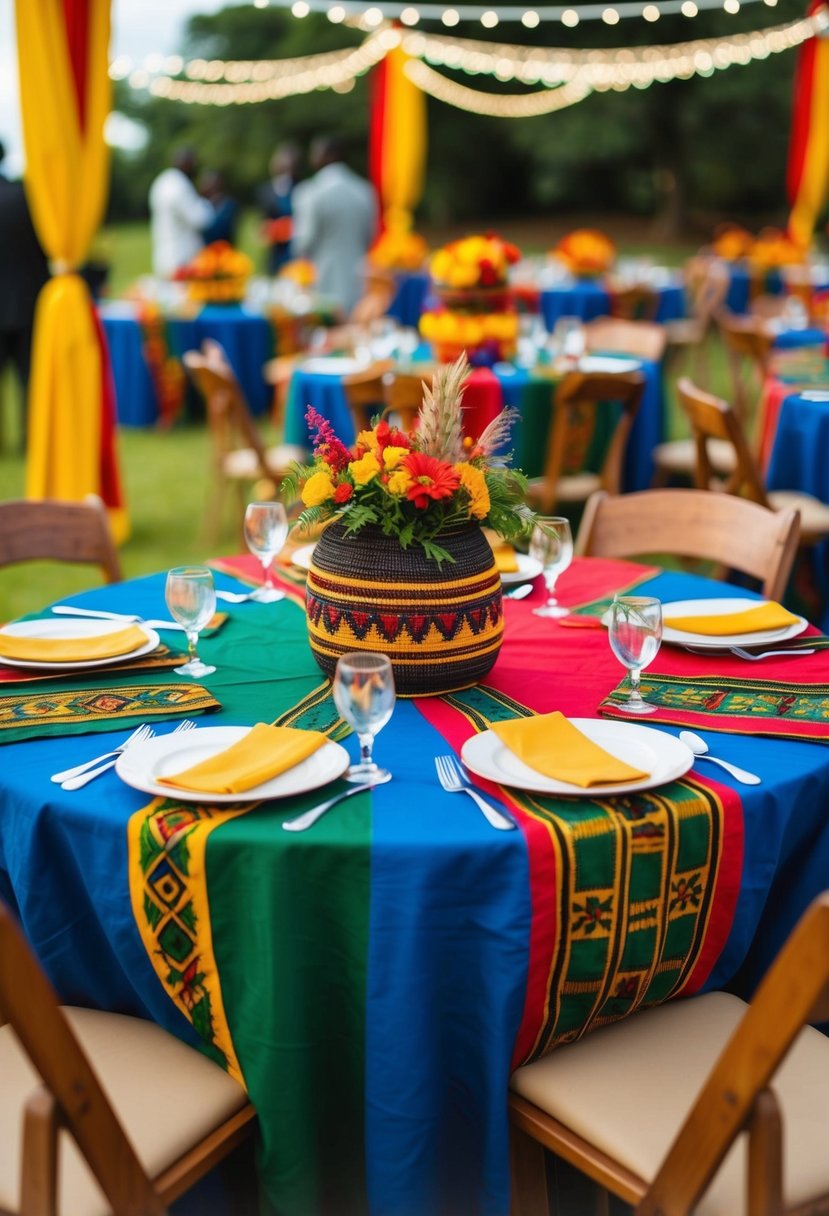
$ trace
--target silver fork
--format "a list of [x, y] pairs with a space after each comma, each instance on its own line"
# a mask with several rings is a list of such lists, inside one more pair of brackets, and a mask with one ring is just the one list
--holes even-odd
[[758, 653], [754, 653], [737, 646], [729, 646], [730, 652], [739, 657], [753, 661], [761, 660], [767, 658], [780, 656], [787, 657], [795, 657], [801, 655], [809, 655], [815, 653], [814, 648], [795, 648], [765, 651]]
[[451, 755], [442, 755], [435, 758], [436, 771], [442, 788], [448, 792], [460, 792], [468, 794], [477, 804], [487, 820], [494, 827], [500, 830], [513, 830], [517, 825], [513, 817], [505, 811], [498, 810], [483, 798], [467, 779], [456, 759]]
[[[94, 768], [86, 771], [61, 783], [61, 788], [65, 790], [73, 790], [81, 788], [116, 765], [117, 756]], [[183, 720], [172, 733], [183, 733], [194, 729], [196, 724], [190, 720]], [[144, 736], [144, 740], [154, 737], [155, 732], [149, 727], [149, 733]]]
[[51, 776], [50, 780], [58, 784], [77, 776], [113, 757], [115, 757], [132, 744], [151, 737], [154, 732], [148, 724], [142, 724], [127, 737], [120, 745], [108, 752], [101, 754], [73, 767], [56, 773]]

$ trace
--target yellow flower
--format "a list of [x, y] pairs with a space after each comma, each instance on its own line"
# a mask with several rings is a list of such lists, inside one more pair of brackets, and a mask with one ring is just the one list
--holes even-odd
[[303, 488], [301, 494], [302, 502], [308, 507], [319, 506], [334, 495], [334, 488], [330, 469], [326, 466], [310, 476]]
[[483, 472], [474, 466], [463, 462], [453, 466], [460, 477], [462, 487], [466, 490], [470, 498], [470, 514], [477, 519], [483, 519], [488, 515], [490, 508], [490, 497]]
[[356, 485], [360, 486], [366, 484], [380, 472], [380, 464], [373, 452], [367, 452], [362, 458], [349, 464], [349, 471]]
[[362, 431], [357, 435], [356, 446], [361, 447], [375, 453], [378, 451], [379, 443], [375, 429]]
[[395, 470], [401, 461], [408, 454], [408, 449], [403, 447], [389, 446], [384, 449], [383, 456], [383, 464], [385, 470]]
[[411, 474], [405, 469], [398, 469], [389, 476], [387, 487], [389, 493], [398, 496], [404, 496], [412, 482]]

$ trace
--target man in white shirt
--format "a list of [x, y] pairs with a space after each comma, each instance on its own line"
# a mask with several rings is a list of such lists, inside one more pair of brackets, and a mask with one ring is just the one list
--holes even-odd
[[310, 162], [317, 171], [311, 179], [296, 186], [293, 193], [294, 226], [292, 243], [294, 256], [310, 258], [316, 269], [316, 290], [348, 314], [362, 293], [362, 263], [375, 234], [377, 222], [377, 200], [372, 186], [344, 164], [342, 144], [334, 135], [316, 139], [311, 148]]
[[181, 148], [174, 154], [171, 166], [162, 172], [151, 185], [149, 195], [154, 273], [161, 277], [170, 277], [176, 269], [188, 262], [203, 246], [203, 231], [215, 216], [212, 205], [198, 193], [193, 183], [197, 165], [195, 153], [190, 148]]

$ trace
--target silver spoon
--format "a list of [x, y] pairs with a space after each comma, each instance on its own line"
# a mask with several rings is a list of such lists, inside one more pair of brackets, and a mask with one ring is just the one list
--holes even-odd
[[531, 593], [533, 589], [533, 584], [524, 584], [513, 589], [509, 590], [504, 593], [505, 597], [510, 599], [519, 600], [523, 599]]
[[307, 829], [332, 807], [355, 794], [373, 789], [375, 784], [370, 782], [365, 784], [355, 785], [337, 794], [320, 804], [292, 819], [283, 821], [282, 826], [283, 830], [300, 832]]
[[762, 783], [760, 777], [726, 761], [710, 755], [708, 745], [701, 737], [691, 731], [680, 731], [679, 737], [690, 749], [696, 757], [705, 759], [720, 766], [729, 773], [737, 780], [745, 784], [754, 785]]

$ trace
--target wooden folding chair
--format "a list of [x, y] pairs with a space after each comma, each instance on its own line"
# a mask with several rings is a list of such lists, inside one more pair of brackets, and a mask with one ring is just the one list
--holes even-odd
[[[668, 357], [672, 363], [683, 353], [688, 354], [689, 366], [697, 382], [707, 383], [709, 372], [708, 348], [710, 336], [716, 319], [724, 309], [730, 282], [729, 269], [721, 259], [697, 254], [688, 260], [684, 269], [684, 283], [688, 315], [666, 323]], [[685, 470], [689, 475], [694, 464], [689, 444], [689, 461]]]
[[0, 902], [0, 1211], [23, 1216], [98, 1216], [109, 1210], [116, 1216], [165, 1216], [168, 1205], [249, 1137], [255, 1127], [255, 1113], [242, 1087], [212, 1061], [149, 1021], [95, 1010], [61, 1007], [7, 907]]
[[514, 1072], [508, 1106], [513, 1136], [513, 1216], [549, 1216], [543, 1150], [552, 1151], [634, 1208], [634, 1216], [812, 1216], [829, 1211], [829, 1155], [826, 1151], [826, 1095], [829, 1090], [829, 1039], [806, 1023], [829, 1018], [829, 893], [810, 905], [749, 1005], [721, 991], [672, 1001], [631, 1015]]
[[295, 445], [279, 445], [266, 448], [250, 413], [246, 399], [221, 346], [213, 341], [205, 340], [200, 351], [186, 352], [183, 357], [184, 366], [205, 401], [208, 425], [212, 443], [212, 469], [213, 481], [206, 514], [207, 536], [214, 541], [219, 535], [225, 496], [228, 487], [235, 486], [239, 504], [239, 528], [246, 503], [246, 491], [258, 481], [266, 481], [269, 494], [276, 494], [292, 460], [302, 461], [307, 455], [305, 449]]
[[718, 319], [720, 334], [725, 347], [732, 388], [732, 401], [744, 432], [751, 436], [753, 445], [759, 441], [758, 431], [758, 408], [764, 380], [768, 372], [771, 353], [774, 341], [774, 334], [764, 316], [737, 317], [729, 314], [722, 314]]
[[[777, 511], [796, 510], [800, 516], [800, 546], [810, 546], [829, 536], [829, 505], [802, 491], [766, 491], [737, 413], [725, 400], [704, 392], [685, 377], [677, 384], [678, 400], [689, 419], [697, 447], [696, 483], [699, 489], [719, 489], [729, 494], [737, 494]], [[710, 449], [717, 443], [729, 445], [733, 453], [733, 472], [724, 480], [719, 480]]]
[[[555, 392], [543, 474], [529, 483], [528, 500], [542, 514], [550, 514], [558, 503], [582, 503], [596, 490], [602, 488], [611, 493], [619, 493], [621, 486], [622, 465], [628, 437], [641, 401], [646, 379], [640, 372], [610, 374], [571, 372], [563, 377]], [[595, 473], [584, 469], [584, 461], [599, 419], [604, 416], [611, 418], [608, 440], [600, 471]]]
[[354, 421], [355, 434], [370, 428], [373, 418], [382, 414], [385, 407], [384, 396], [384, 377], [394, 367], [393, 360], [378, 360], [357, 371], [344, 375], [341, 381], [347, 402]]
[[50, 500], [23, 500], [0, 503], [0, 566], [31, 560], [54, 560], [62, 562], [98, 565], [106, 582], [118, 582], [122, 577], [119, 556], [112, 538], [105, 507], [99, 498], [92, 495], [82, 502]]
[[777, 601], [783, 597], [798, 547], [799, 517], [794, 509], [775, 511], [745, 499], [693, 489], [661, 489], [610, 497], [600, 490], [587, 501], [574, 548], [579, 556], [630, 558], [663, 555], [716, 563], [718, 576], [725, 578], [729, 570], [738, 570], [758, 580], [764, 596]]
[[386, 316], [395, 294], [396, 286], [392, 272], [370, 267], [365, 273], [363, 293], [352, 309], [348, 319], [352, 325], [365, 326]]
[[612, 317], [638, 321], [652, 321], [656, 314], [659, 303], [659, 296], [655, 289], [647, 284], [634, 284], [629, 286], [622, 286], [614, 287], [610, 292], [610, 313]]
[[605, 352], [625, 354], [658, 362], [662, 359], [665, 352], [667, 339], [665, 326], [654, 322], [602, 317], [593, 319], [585, 325], [585, 343], [587, 352]]
[[397, 421], [402, 431], [409, 432], [413, 429], [423, 401], [424, 383], [431, 385], [432, 377], [432, 368], [428, 366], [423, 369], [422, 374], [405, 373], [394, 370], [387, 372], [383, 378], [384, 408], [384, 416]]

